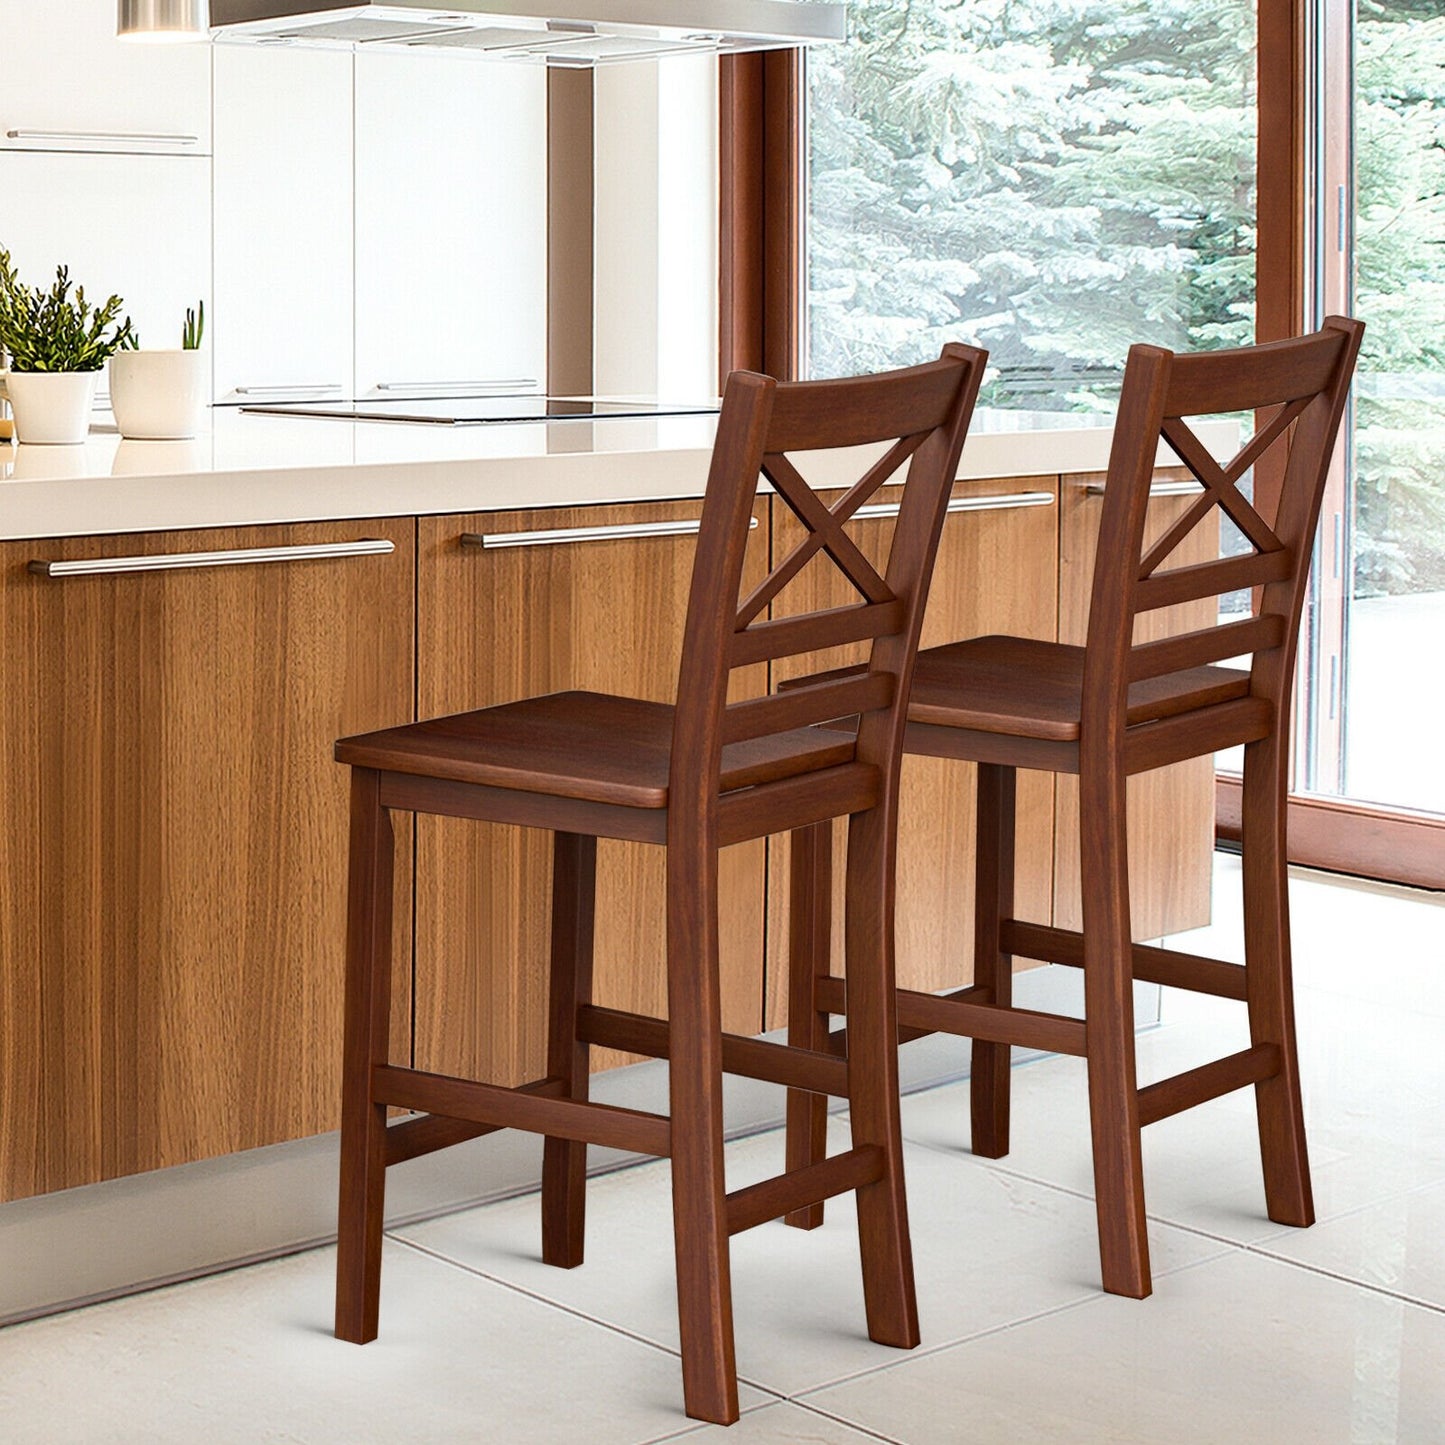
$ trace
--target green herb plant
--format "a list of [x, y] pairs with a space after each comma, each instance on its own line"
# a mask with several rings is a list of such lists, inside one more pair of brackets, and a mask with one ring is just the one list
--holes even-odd
[[[204, 301], [200, 300], [196, 309], [187, 308], [185, 322], [183, 326], [182, 350], [198, 350], [203, 336], [205, 320]], [[122, 343], [120, 349], [127, 350], [141, 350], [139, 333], [131, 328]]]
[[182, 350], [198, 350], [204, 333], [205, 319], [204, 303], [203, 299], [199, 301], [196, 309], [187, 308], [182, 340]]
[[83, 286], [72, 286], [66, 266], [57, 266], [56, 279], [47, 291], [21, 283], [7, 250], [0, 247], [0, 348], [8, 352], [16, 372], [83, 372], [100, 370], [111, 355], [127, 344], [133, 334], [129, 316], [121, 319], [122, 298], [113, 295], [101, 307], [93, 307], [86, 298]]

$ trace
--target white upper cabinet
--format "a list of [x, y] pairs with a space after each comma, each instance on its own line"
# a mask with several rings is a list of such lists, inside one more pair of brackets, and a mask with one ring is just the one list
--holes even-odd
[[116, 0], [0, 0], [0, 148], [28, 150], [78, 150], [205, 155], [210, 150], [210, 56], [207, 44], [152, 45], [116, 39]]
[[214, 337], [215, 400], [221, 402], [342, 399], [352, 395], [353, 327], [352, 57], [349, 52], [289, 47], [224, 45], [215, 47], [214, 228]]
[[72, 282], [84, 286], [88, 302], [100, 306], [112, 293], [120, 296], [146, 348], [179, 348], [186, 309], [205, 299], [210, 314], [210, 160], [130, 155], [0, 153], [0, 192], [5, 220], [0, 243], [8, 248], [23, 282], [49, 287], [59, 263], [68, 266]]
[[541, 67], [436, 53], [362, 53], [356, 57], [356, 395], [360, 398], [444, 395], [493, 387], [502, 390], [541, 390], [546, 379], [546, 71]]

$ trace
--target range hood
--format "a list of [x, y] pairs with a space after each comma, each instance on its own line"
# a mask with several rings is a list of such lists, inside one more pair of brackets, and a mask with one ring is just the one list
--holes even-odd
[[586, 66], [682, 53], [755, 51], [841, 40], [845, 33], [845, 6], [811, 0], [467, 0], [445, 7], [416, 0], [387, 0], [383, 3], [348, 3], [344, 0], [210, 0], [212, 36], [270, 43], [308, 42], [335, 45], [443, 48], [561, 66]]

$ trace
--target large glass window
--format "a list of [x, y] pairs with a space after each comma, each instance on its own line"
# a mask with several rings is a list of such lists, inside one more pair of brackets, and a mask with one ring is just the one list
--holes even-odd
[[1354, 391], [1353, 422], [1327, 502], [1313, 616], [1307, 735], [1297, 770], [1302, 788], [1373, 804], [1445, 812], [1445, 767], [1439, 759], [1440, 716], [1445, 715], [1445, 669], [1436, 663], [1445, 629], [1445, 4], [1438, 0], [1322, 0], [1315, 260], [1319, 311], [1349, 309], [1368, 325]]
[[1176, 348], [1241, 344], [1254, 336], [1255, 22], [1251, 0], [850, 0], [848, 42], [807, 56], [806, 375], [843, 375], [932, 358], [947, 339], [968, 339], [988, 347], [993, 359], [984, 404], [1045, 410], [1109, 410], [1129, 344], [1146, 339]]

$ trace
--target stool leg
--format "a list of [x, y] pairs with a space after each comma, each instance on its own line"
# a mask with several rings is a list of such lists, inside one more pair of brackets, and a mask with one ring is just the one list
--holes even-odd
[[[821, 1052], [828, 1048], [828, 1015], [816, 1007], [815, 979], [830, 972], [832, 864], [832, 821], [828, 820], [790, 834], [790, 901], [788, 955], [788, 1045]], [[827, 1096], [796, 1089], [787, 1090], [786, 1165], [788, 1172], [822, 1161], [826, 1157]], [[812, 1230], [824, 1222], [824, 1204], [820, 1202], [784, 1215], [786, 1224]]]
[[386, 1159], [386, 1106], [372, 1101], [372, 1068], [388, 1063], [390, 1007], [394, 839], [389, 812], [379, 802], [379, 773], [368, 769], [352, 768], [340, 1184], [335, 1335], [360, 1345], [374, 1339], [378, 1330], [379, 1297]]
[[847, 865], [846, 968], [848, 983], [848, 1084], [853, 1147], [880, 1146], [885, 1167], [880, 1179], [857, 1190], [858, 1225], [869, 1336], [876, 1342], [902, 1348], [915, 1348], [920, 1338], [902, 1162], [903, 1149], [899, 1105], [897, 1000], [894, 961], [895, 931], [893, 878], [894, 829], [886, 819], [891, 807], [882, 804], [850, 819]]
[[1135, 1055], [1131, 941], [1126, 834], [1126, 786], [1122, 769], [1081, 768], [1080, 798], [1085, 997], [1088, 1048], [1087, 1059], [1094, 1172], [1104, 1290], [1136, 1298], [1146, 1298], [1152, 1290], [1145, 1211]]
[[[1016, 769], [982, 762], [978, 765], [976, 814], [974, 983], [988, 989], [987, 1001], [1008, 1008], [1012, 998], [1012, 958], [1001, 949], [1000, 924], [1013, 914], [1016, 793]], [[972, 1152], [983, 1157], [998, 1158], [1008, 1154], [1010, 1106], [1010, 1046], [976, 1039], [972, 1042], [970, 1086]]]
[[[577, 1012], [591, 997], [595, 910], [596, 838], [559, 832], [554, 835], [547, 1075], [564, 1080], [569, 1098], [586, 1101], [589, 1090], [589, 1047], [577, 1039]], [[546, 1264], [573, 1269], [583, 1261], [587, 1145], [583, 1142], [547, 1137], [544, 1146], [542, 1186], [542, 1257]]]
[[1256, 1101], [1268, 1217], [1275, 1222], [1297, 1226], [1312, 1225], [1314, 1216], [1295, 1035], [1285, 841], [1285, 747], [1277, 734], [1246, 747], [1242, 805], [1242, 854], [1247, 1002], [1252, 1044], [1274, 1043], [1280, 1051], [1280, 1073], [1256, 1085]]
[[685, 1408], [689, 1417], [728, 1425], [738, 1419], [738, 1406], [723, 1151], [721, 1013], [718, 963], [717, 851], [715, 843], [689, 836], [677, 810], [670, 821], [667, 866], [667, 929], [672, 1182], [675, 1244]]

